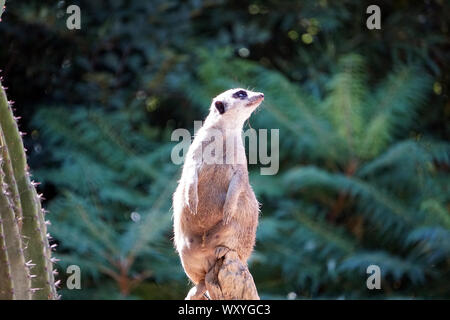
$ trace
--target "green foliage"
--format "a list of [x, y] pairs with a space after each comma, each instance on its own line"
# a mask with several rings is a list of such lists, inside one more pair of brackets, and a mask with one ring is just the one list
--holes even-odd
[[[381, 1], [382, 30], [365, 30], [365, 10], [371, 1], [171, 1], [75, 1], [82, 9], [82, 30], [72, 31], [65, 27], [65, 2], [35, 0], [9, 5], [0, 32], [9, 49], [0, 46], [0, 61], [28, 133], [24, 143], [30, 150], [30, 164], [40, 181], [52, 216], [50, 230], [61, 247], [57, 254], [63, 283], [66, 265], [77, 264], [82, 269], [82, 290], [62, 290], [63, 298], [184, 298], [187, 282], [172, 244], [170, 202], [180, 171], [170, 160], [172, 130], [179, 127], [192, 129], [194, 120], [204, 119], [212, 96], [237, 85], [265, 92], [265, 102], [249, 121], [251, 128], [280, 129], [280, 170], [276, 176], [260, 176], [258, 166], [250, 165], [250, 180], [263, 206], [256, 250], [249, 265], [261, 297], [284, 298], [292, 291], [299, 298], [449, 298], [449, 164], [450, 160], [447, 76], [449, 72], [448, 38], [450, 5], [443, 1], [417, 3]], [[382, 291], [366, 289], [366, 267], [372, 263], [382, 267]]]
[[51, 168], [35, 172], [39, 177], [56, 185], [61, 192], [50, 204], [49, 209], [54, 215], [52, 230], [56, 238], [63, 239], [62, 248], [61, 265], [79, 264], [86, 276], [91, 276], [94, 282], [106, 283], [99, 275], [106, 275], [109, 280], [116, 283], [122, 296], [126, 296], [144, 280], [151, 279], [156, 282], [180, 279], [180, 267], [173, 252], [173, 246], [169, 240], [171, 232], [170, 200], [179, 173], [176, 167], [167, 161], [170, 157], [171, 145], [156, 142], [154, 137], [159, 133], [142, 123], [130, 121], [126, 113], [118, 112], [106, 113], [98, 109], [77, 108], [68, 118], [65, 109], [41, 109], [36, 116], [36, 124], [42, 128], [42, 134], [49, 144], [54, 145], [59, 151], [52, 153], [56, 169]]

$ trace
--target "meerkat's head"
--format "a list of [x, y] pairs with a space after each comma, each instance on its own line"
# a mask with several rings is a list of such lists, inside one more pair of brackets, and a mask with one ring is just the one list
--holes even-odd
[[213, 99], [210, 110], [210, 115], [212, 115], [214, 119], [222, 120], [230, 126], [242, 126], [245, 121], [249, 118], [251, 114], [261, 103], [264, 99], [264, 93], [256, 92], [240, 88], [226, 90]]

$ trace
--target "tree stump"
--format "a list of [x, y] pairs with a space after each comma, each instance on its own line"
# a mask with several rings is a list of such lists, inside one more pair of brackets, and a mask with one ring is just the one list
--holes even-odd
[[249, 271], [247, 266], [242, 263], [235, 251], [228, 251], [222, 258], [218, 260], [205, 277], [205, 285], [211, 299], [214, 300], [258, 300], [260, 299], [252, 276]]

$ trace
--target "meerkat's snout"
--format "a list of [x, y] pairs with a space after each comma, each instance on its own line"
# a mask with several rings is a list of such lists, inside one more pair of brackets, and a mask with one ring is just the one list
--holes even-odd
[[250, 106], [259, 105], [264, 99], [264, 94], [262, 93], [258, 93], [248, 98], [248, 104], [247, 102], [246, 106]]

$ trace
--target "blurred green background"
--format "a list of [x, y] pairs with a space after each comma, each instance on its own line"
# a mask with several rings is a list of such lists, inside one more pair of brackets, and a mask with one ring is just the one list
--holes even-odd
[[[40, 181], [55, 243], [59, 244], [57, 251], [63, 299], [181, 299], [190, 287], [172, 244], [171, 198], [181, 169], [170, 161], [172, 131], [177, 128], [193, 129], [193, 121], [205, 118], [212, 97], [231, 87], [245, 87], [266, 93], [261, 110], [252, 116], [247, 126], [280, 130], [280, 170], [276, 176], [259, 175], [260, 164], [250, 166], [250, 179], [262, 207], [255, 251], [249, 264], [261, 297], [279, 299], [450, 298], [450, 178], [449, 28], [450, 2], [443, 0], [413, 1], [286, 1], [239, 1], [213, 0], [165, 1], [77, 1], [9, 0], [0, 27], [0, 67], [5, 85], [19, 115], [34, 179]], [[82, 273], [82, 290], [66, 290], [67, 265], [80, 265]], [[382, 30], [366, 29], [366, 7], [378, 3], [382, 14]], [[66, 8], [73, 3], [81, 7], [81, 30], [66, 29]], [[366, 268], [373, 263], [381, 267], [382, 290], [368, 290]]]

